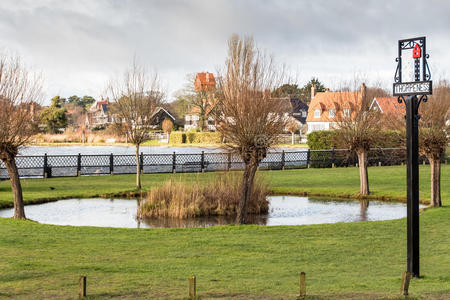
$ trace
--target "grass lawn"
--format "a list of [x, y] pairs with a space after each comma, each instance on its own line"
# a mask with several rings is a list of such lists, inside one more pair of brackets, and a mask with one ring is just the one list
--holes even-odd
[[[188, 294], [188, 278], [192, 273], [197, 276], [198, 295], [203, 299], [249, 299], [294, 299], [298, 292], [298, 273], [306, 271], [308, 295], [313, 299], [359, 299], [388, 298], [399, 299], [401, 276], [406, 266], [406, 220], [331, 224], [302, 226], [221, 226], [206, 228], [172, 229], [122, 229], [44, 225], [29, 221], [18, 221], [0, 218], [0, 298], [53, 299], [76, 299], [78, 275], [88, 276], [88, 294], [93, 298], [149, 298], [185, 299]], [[442, 188], [443, 208], [427, 209], [421, 213], [421, 279], [413, 279], [410, 286], [411, 299], [449, 299], [450, 291], [450, 168], [447, 164], [442, 171]], [[354, 168], [314, 169], [260, 172], [269, 182], [273, 191], [280, 193], [302, 193], [348, 195], [356, 194], [359, 189], [358, 170]], [[134, 176], [117, 176], [22, 180], [26, 202], [32, 202], [43, 198], [84, 197], [133, 190]], [[371, 189], [376, 197], [405, 198], [405, 167], [374, 167], [369, 169]], [[189, 180], [197, 178], [206, 184], [216, 173], [175, 175], [165, 174], [143, 176], [143, 186], [147, 188], [157, 185], [174, 176]], [[421, 166], [421, 200], [429, 200], [429, 166]], [[0, 182], [0, 203], [8, 207], [11, 202], [9, 182]]]

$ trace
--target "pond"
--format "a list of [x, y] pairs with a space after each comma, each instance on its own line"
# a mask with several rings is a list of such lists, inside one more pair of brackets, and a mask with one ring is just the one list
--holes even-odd
[[[233, 224], [235, 219], [228, 217], [206, 217], [186, 220], [172, 219], [147, 219], [140, 221], [136, 220], [137, 200], [111, 199], [71, 199], [35, 205], [26, 205], [26, 217], [41, 223], [61, 225], [133, 228], [176, 227], [200, 227]], [[368, 206], [364, 205], [365, 202], [340, 200], [336, 201], [293, 196], [272, 196], [268, 198], [270, 203], [268, 215], [251, 216], [249, 221], [253, 224], [266, 225], [298, 225], [331, 223], [385, 220], [396, 219], [406, 217], [406, 204], [400, 203], [389, 203], [371, 200]], [[0, 213], [0, 217], [13, 217], [13, 209], [2, 209]]]

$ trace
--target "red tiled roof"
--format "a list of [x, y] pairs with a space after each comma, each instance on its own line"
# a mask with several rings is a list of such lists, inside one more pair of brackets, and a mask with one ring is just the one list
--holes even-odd
[[[318, 92], [312, 100], [309, 106], [307, 119], [305, 120], [308, 122], [335, 122], [338, 116], [342, 116], [344, 109], [350, 109], [352, 115], [356, 113], [355, 108], [361, 104], [362, 99], [360, 91], [354, 92]], [[319, 118], [314, 118], [314, 113], [316, 109], [321, 109], [321, 114]], [[334, 119], [329, 117], [329, 109], [334, 109], [335, 115]]]
[[201, 72], [203, 73], [197, 73], [197, 75], [195, 81], [195, 90], [198, 91], [209, 90], [207, 89], [215, 88], [216, 84], [215, 78], [213, 74], [211, 73], [205, 72]]
[[374, 104], [375, 106], [376, 104], [383, 114], [401, 114], [405, 112], [405, 106], [403, 102], [399, 104], [396, 97], [380, 97], [378, 98], [374, 98], [372, 103], [371, 104], [371, 108], [374, 108]]

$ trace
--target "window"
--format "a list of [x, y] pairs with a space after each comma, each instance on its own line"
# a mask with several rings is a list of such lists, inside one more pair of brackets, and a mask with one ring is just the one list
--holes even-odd
[[334, 118], [335, 116], [335, 109], [330, 109], [329, 112], [329, 116], [330, 118]]
[[302, 111], [302, 117], [307, 117], [307, 112], [303, 110]]
[[350, 115], [350, 109], [349, 108], [345, 108], [343, 111], [343, 112], [344, 117], [349, 117]]
[[314, 118], [320, 118], [321, 112], [321, 110], [320, 109], [316, 109], [314, 112]]

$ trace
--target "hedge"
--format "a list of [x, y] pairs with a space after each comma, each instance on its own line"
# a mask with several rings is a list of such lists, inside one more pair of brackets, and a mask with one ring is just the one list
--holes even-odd
[[222, 138], [219, 132], [200, 132], [190, 131], [188, 132], [173, 132], [170, 134], [169, 143], [174, 144], [218, 144], [222, 142]]

